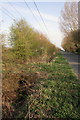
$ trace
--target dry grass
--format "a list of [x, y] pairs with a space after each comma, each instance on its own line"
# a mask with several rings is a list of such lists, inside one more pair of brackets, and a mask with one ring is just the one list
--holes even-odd
[[33, 92], [32, 89], [32, 87], [36, 84], [34, 83], [38, 80], [39, 76], [38, 73], [22, 73], [24, 72], [14, 73], [12, 75], [12, 72], [10, 73], [11, 72], [3, 74], [3, 84], [2, 91], [3, 89], [2, 93], [3, 92], [2, 102], [3, 110], [2, 108], [3, 112], [3, 118], [11, 118], [13, 117], [15, 113], [19, 113], [16, 111], [19, 111], [19, 108], [18, 110], [12, 105], [15, 103], [17, 104], [15, 105], [16, 107], [20, 106], [19, 103], [23, 103], [22, 104], [24, 103], [24, 98], [22, 97], [26, 96], [26, 97]]

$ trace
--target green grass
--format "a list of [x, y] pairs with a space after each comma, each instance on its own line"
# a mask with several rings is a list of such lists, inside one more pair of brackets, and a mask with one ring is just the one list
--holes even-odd
[[[59, 118], [74, 119], [74, 120], [78, 119], [78, 120], [80, 119], [79, 110], [80, 112], [79, 106], [80, 108], [79, 99], [79, 94], [78, 94], [80, 90], [79, 81], [74, 74], [67, 61], [61, 54], [57, 54], [56, 57], [55, 61], [53, 61], [50, 63], [33, 63], [29, 64], [29, 67], [31, 67], [31, 72], [37, 72], [39, 75], [39, 79], [33, 89], [35, 92], [28, 96], [29, 105], [28, 103], [29, 108], [28, 110], [29, 112], [28, 117], [30, 116], [34, 118], [49, 118], [47, 119]], [[23, 117], [26, 116], [25, 109], [22, 115], [22, 118], [26, 119]], [[28, 72], [30, 72], [29, 70]]]

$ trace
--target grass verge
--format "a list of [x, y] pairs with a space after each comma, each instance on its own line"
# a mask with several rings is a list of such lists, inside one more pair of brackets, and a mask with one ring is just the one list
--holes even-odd
[[[25, 119], [29, 118], [46, 119], [63, 119], [61, 120], [68, 119], [77, 119], [79, 120], [80, 118], [79, 110], [80, 112], [79, 106], [80, 108], [79, 99], [79, 92], [80, 90], [79, 81], [74, 74], [67, 61], [61, 54], [57, 54], [55, 60], [54, 60], [50, 63], [33, 63], [29, 64], [30, 69], [31, 67], [31, 72], [36, 72], [38, 75], [38, 80], [32, 89], [33, 92], [27, 97], [28, 102], [25, 103], [25, 106], [24, 105], [22, 111], [20, 108], [20, 114], [18, 114], [17, 118], [21, 118], [25, 120]], [[27, 106], [27, 113], [26, 111], [26, 107], [24, 107]]]

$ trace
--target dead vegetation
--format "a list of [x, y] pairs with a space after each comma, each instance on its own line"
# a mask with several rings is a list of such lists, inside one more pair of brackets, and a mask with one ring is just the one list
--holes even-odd
[[[32, 89], [35, 85], [36, 82], [40, 77], [41, 76], [40, 73], [26, 73], [20, 72], [22, 73], [8, 74], [8, 73], [4, 76], [3, 77], [3, 95], [2, 99], [3, 97], [2, 101], [3, 115], [3, 117], [4, 119], [9, 118], [11, 118], [15, 116], [16, 113], [17, 115], [20, 108], [21, 107], [24, 105], [25, 101], [27, 102], [27, 99], [28, 95], [32, 94], [32, 93], [36, 91]], [[26, 96], [26, 100], [25, 98]]]

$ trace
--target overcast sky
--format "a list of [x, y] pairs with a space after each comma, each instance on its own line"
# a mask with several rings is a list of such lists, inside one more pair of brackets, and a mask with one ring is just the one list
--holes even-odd
[[[25, 18], [28, 23], [29, 24], [33, 27], [39, 31], [43, 33], [48, 37], [50, 41], [59, 47], [61, 46], [61, 42], [63, 37], [63, 35], [60, 31], [59, 25], [59, 21], [60, 13], [63, 8], [64, 4], [64, 2], [36, 2], [37, 5], [40, 12], [47, 27], [48, 31], [48, 34], [45, 27], [41, 19], [33, 2], [27, 2], [28, 5], [31, 9], [35, 15], [35, 16], [37, 20], [38, 21], [36, 21], [31, 12], [27, 7], [25, 3], [24, 3], [24, 0], [22, 0], [23, 2], [17, 2], [18, 1], [16, 0], [16, 2], [10, 2], [11, 3], [7, 2], [11, 0], [5, 0], [5, 2], [0, 2], [0, 7], [1, 5], [0, 11], [0, 15], [1, 13], [2, 19], [0, 16], [0, 21], [2, 21], [0, 25], [1, 26], [2, 24], [2, 27], [1, 28], [3, 33], [8, 33], [9, 31], [9, 29], [13, 22], [14, 22], [12, 18], [17, 19]], [[1, 11], [2, 9], [2, 13]]]

